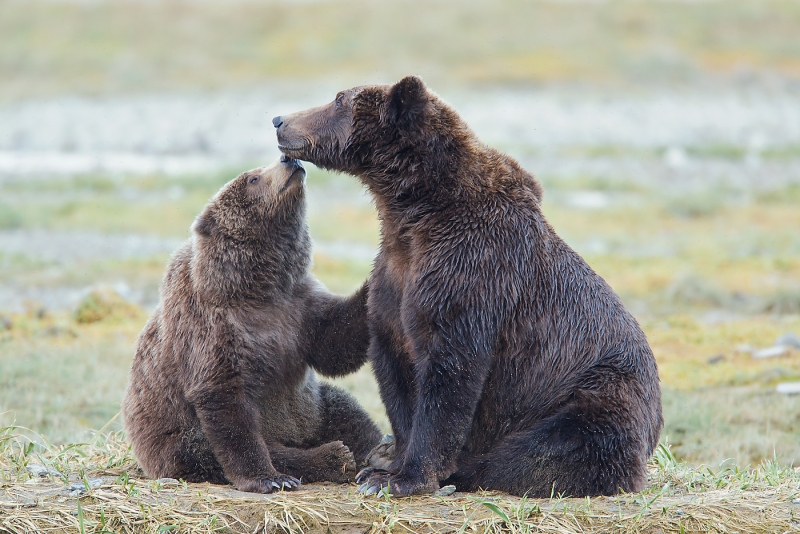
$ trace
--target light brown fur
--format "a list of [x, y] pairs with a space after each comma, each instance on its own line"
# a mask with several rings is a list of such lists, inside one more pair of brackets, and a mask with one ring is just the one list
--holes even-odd
[[140, 464], [149, 476], [233, 484], [241, 490], [267, 493], [280, 488], [293, 489], [302, 481], [348, 481], [381, 436], [373, 422], [348, 393], [318, 382], [314, 370], [334, 377], [357, 370], [365, 361], [368, 338], [366, 323], [366, 285], [348, 299], [332, 295], [309, 274], [311, 244], [305, 219], [304, 172], [299, 163], [284, 157], [280, 163], [250, 171], [229, 182], [208, 204], [193, 226], [194, 237], [174, 254], [163, 281], [160, 304], [140, 335], [123, 406], [126, 430]]

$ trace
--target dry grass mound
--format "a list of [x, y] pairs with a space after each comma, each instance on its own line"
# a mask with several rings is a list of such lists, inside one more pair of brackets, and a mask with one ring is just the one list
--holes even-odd
[[84, 324], [93, 323], [113, 318], [120, 319], [136, 318], [141, 316], [142, 312], [140, 308], [135, 305], [128, 302], [121, 296], [117, 293], [109, 288], [98, 288], [87, 295], [78, 305], [74, 314], [74, 318], [77, 323]]
[[770, 461], [754, 469], [691, 467], [676, 462], [668, 447], [661, 446], [653, 460], [650, 488], [641, 493], [599, 498], [574, 499], [556, 495], [548, 499], [517, 498], [494, 492], [468, 494], [459, 492], [447, 497], [427, 496], [395, 499], [388, 495], [366, 498], [358, 494], [354, 485], [312, 484], [294, 492], [260, 495], [238, 492], [229, 487], [204, 484], [190, 484], [170, 479], [150, 480], [143, 477], [120, 433], [97, 434], [93, 443], [58, 446], [33, 442], [22, 436], [23, 428], [0, 428], [0, 532], [172, 532], [458, 532], [550, 532], [563, 533], [608, 532], [784, 532], [800, 526], [793, 518], [800, 513], [798, 494], [799, 472]]

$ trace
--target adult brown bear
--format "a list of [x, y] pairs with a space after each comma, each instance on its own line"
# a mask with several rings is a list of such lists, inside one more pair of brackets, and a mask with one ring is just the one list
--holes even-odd
[[305, 216], [304, 171], [299, 162], [284, 157], [278, 164], [245, 172], [230, 182], [210, 201], [193, 225], [194, 238], [174, 253], [161, 287], [161, 303], [139, 337], [123, 406], [124, 424], [138, 461], [149, 476], [180, 478], [193, 482], [232, 483], [241, 490], [268, 493], [282, 488], [293, 489], [302, 481], [349, 481], [381, 436], [376, 425], [349, 394], [330, 385], [319, 383], [313, 370], [335, 376], [355, 371], [366, 361], [368, 342], [366, 318], [367, 286], [347, 299], [330, 294], [308, 272], [311, 256], [311, 243]]
[[360, 475], [366, 494], [387, 487], [395, 496], [429, 492], [448, 482], [462, 490], [493, 489], [539, 497], [560, 494], [580, 496], [636, 491], [646, 484], [646, 462], [657, 443], [663, 422], [657, 366], [642, 330], [607, 284], [551, 229], [540, 209], [541, 187], [514, 159], [482, 144], [459, 116], [414, 76], [391, 85], [357, 87], [339, 93], [331, 104], [273, 119], [281, 151], [286, 155], [357, 176], [373, 194], [381, 221], [382, 243], [369, 283], [370, 356], [396, 440], [396, 456], [387, 471], [366, 470]]

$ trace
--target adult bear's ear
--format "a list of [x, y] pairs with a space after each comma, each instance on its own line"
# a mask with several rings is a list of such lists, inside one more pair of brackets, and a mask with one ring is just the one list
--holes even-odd
[[390, 89], [389, 98], [389, 117], [393, 119], [396, 123], [405, 124], [410, 124], [417, 120], [423, 112], [428, 101], [428, 96], [426, 87], [422, 79], [416, 76], [407, 76], [398, 82]]
[[203, 237], [211, 237], [215, 224], [214, 220], [206, 210], [197, 217], [191, 227], [192, 231]]

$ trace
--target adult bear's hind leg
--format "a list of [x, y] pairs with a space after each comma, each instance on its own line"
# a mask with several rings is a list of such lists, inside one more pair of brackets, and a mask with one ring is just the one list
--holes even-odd
[[555, 495], [578, 497], [616, 494], [621, 491], [632, 492], [641, 490], [646, 485], [648, 450], [644, 437], [645, 431], [632, 423], [630, 413], [626, 410], [607, 409], [584, 398], [570, 403], [557, 413], [539, 422], [531, 429], [511, 433], [500, 441], [492, 451], [477, 458], [465, 459], [460, 463], [458, 471], [445, 481], [463, 491], [481, 489], [505, 491], [515, 495], [545, 498]]
[[352, 452], [358, 467], [365, 465], [367, 454], [377, 445], [381, 438], [381, 434], [373, 421], [353, 397], [346, 392], [329, 384], [321, 383], [321, 420], [320, 431], [314, 442], [321, 443], [336, 441], [342, 441]]

